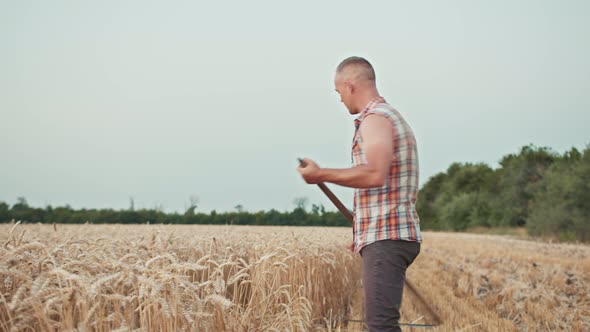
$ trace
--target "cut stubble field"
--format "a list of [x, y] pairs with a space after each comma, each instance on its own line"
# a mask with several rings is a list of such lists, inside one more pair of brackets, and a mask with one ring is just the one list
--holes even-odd
[[[0, 224], [0, 331], [365, 331], [365, 326], [357, 321], [363, 318], [363, 300], [360, 257], [351, 254], [345, 247], [351, 238], [351, 228], [230, 226], [172, 225], [90, 225]], [[424, 232], [424, 241], [420, 254], [407, 273], [407, 277], [444, 321], [431, 331], [590, 331], [590, 246], [541, 242], [494, 235]], [[402, 323], [429, 324], [433, 319], [414, 294], [406, 288], [402, 308]], [[408, 331], [422, 329], [404, 328]]]

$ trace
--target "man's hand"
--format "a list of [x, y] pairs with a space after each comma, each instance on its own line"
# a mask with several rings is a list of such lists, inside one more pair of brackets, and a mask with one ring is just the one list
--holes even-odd
[[355, 245], [356, 244], [352, 241], [347, 245], [347, 249], [348, 248], [350, 252], [354, 253]]
[[316, 184], [322, 182], [319, 177], [320, 173], [320, 168], [312, 159], [305, 158], [300, 164], [297, 169], [305, 181], [309, 184]]

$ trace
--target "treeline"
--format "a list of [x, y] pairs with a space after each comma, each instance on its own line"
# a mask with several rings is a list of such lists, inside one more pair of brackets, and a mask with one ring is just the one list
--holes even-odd
[[551, 237], [569, 241], [577, 240], [590, 243], [590, 144], [581, 152], [574, 148], [560, 155], [547, 148], [531, 146], [524, 146], [518, 154], [511, 154], [502, 158], [498, 169], [493, 169], [484, 164], [456, 163], [451, 165], [446, 172], [438, 174], [430, 178], [420, 191], [417, 208], [424, 229], [461, 231], [473, 227], [501, 227], [525, 226], [530, 235]]
[[234, 225], [282, 225], [305, 226], [346, 226], [350, 223], [337, 212], [325, 211], [324, 206], [312, 205], [311, 211], [307, 211], [304, 205], [298, 206], [289, 212], [280, 212], [276, 210], [264, 211], [253, 213], [242, 211], [219, 213], [212, 211], [208, 214], [195, 212], [195, 206], [191, 207], [184, 213], [167, 213], [154, 209], [136, 209], [131, 208], [127, 210], [99, 209], [85, 209], [75, 210], [68, 206], [64, 207], [56, 207], [36, 208], [29, 206], [25, 199], [20, 197], [17, 202], [11, 207], [4, 202], [0, 202], [0, 222], [7, 222], [14, 220], [47, 223], [78, 224], [88, 223], [103, 224], [109, 223], [132, 224], [142, 223], [163, 224], [206, 224], [223, 225], [227, 224]]
[[[475, 227], [526, 227], [530, 235], [555, 237], [562, 240], [590, 242], [590, 144], [581, 152], [574, 148], [560, 155], [546, 147], [524, 146], [518, 153], [504, 156], [495, 170], [486, 164], [454, 163], [446, 171], [432, 176], [420, 190], [417, 209], [420, 216], [422, 230], [448, 230], [461, 231]], [[39, 208], [30, 207], [23, 197], [12, 206], [0, 201], [0, 222], [19, 220], [32, 222], [73, 224], [84, 223], [110, 223], [133, 224], [137, 223], [174, 224], [288, 225], [305, 226], [349, 226], [348, 221], [337, 212], [325, 211], [324, 207], [313, 204], [309, 211], [306, 207], [306, 199], [302, 198], [295, 201], [296, 206], [292, 211], [282, 212], [274, 210], [251, 213], [243, 211], [241, 205], [236, 206], [237, 211], [220, 213], [213, 211], [209, 213], [196, 212], [195, 203], [184, 213], [166, 213], [156, 209], [134, 209], [132, 204], [128, 210], [96, 209], [73, 209], [68, 206]]]

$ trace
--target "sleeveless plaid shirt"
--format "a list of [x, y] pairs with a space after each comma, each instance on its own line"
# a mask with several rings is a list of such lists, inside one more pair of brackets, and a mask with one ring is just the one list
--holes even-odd
[[363, 247], [377, 241], [389, 239], [422, 242], [418, 215], [415, 208], [418, 194], [419, 168], [416, 139], [410, 127], [397, 110], [377, 98], [370, 102], [354, 121], [356, 129], [353, 141], [352, 154], [352, 160], [353, 166], [367, 164], [366, 157], [361, 145], [362, 139], [359, 129], [367, 116], [372, 114], [386, 118], [394, 128], [393, 147], [393, 157], [386, 182], [382, 187], [370, 188], [358, 188], [354, 190], [354, 204], [353, 213], [354, 217], [353, 232], [353, 237], [355, 245], [355, 252], [360, 252]]

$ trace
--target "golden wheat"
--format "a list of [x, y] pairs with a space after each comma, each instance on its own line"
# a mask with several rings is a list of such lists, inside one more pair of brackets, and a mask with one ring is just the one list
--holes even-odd
[[[338, 228], [158, 225], [72, 225], [2, 224], [0, 230], [0, 288], [0, 331], [362, 331], [362, 323], [346, 323], [350, 320], [362, 320], [363, 306], [360, 260], [345, 249], [351, 235], [350, 229]], [[519, 240], [499, 236], [435, 233], [424, 233], [425, 241], [420, 256], [408, 271], [408, 277], [440, 315], [444, 323], [434, 331], [516, 331], [547, 330], [590, 331], [590, 247]], [[402, 308], [402, 322], [427, 323], [432, 320], [423, 306], [411, 292], [406, 291]]]

